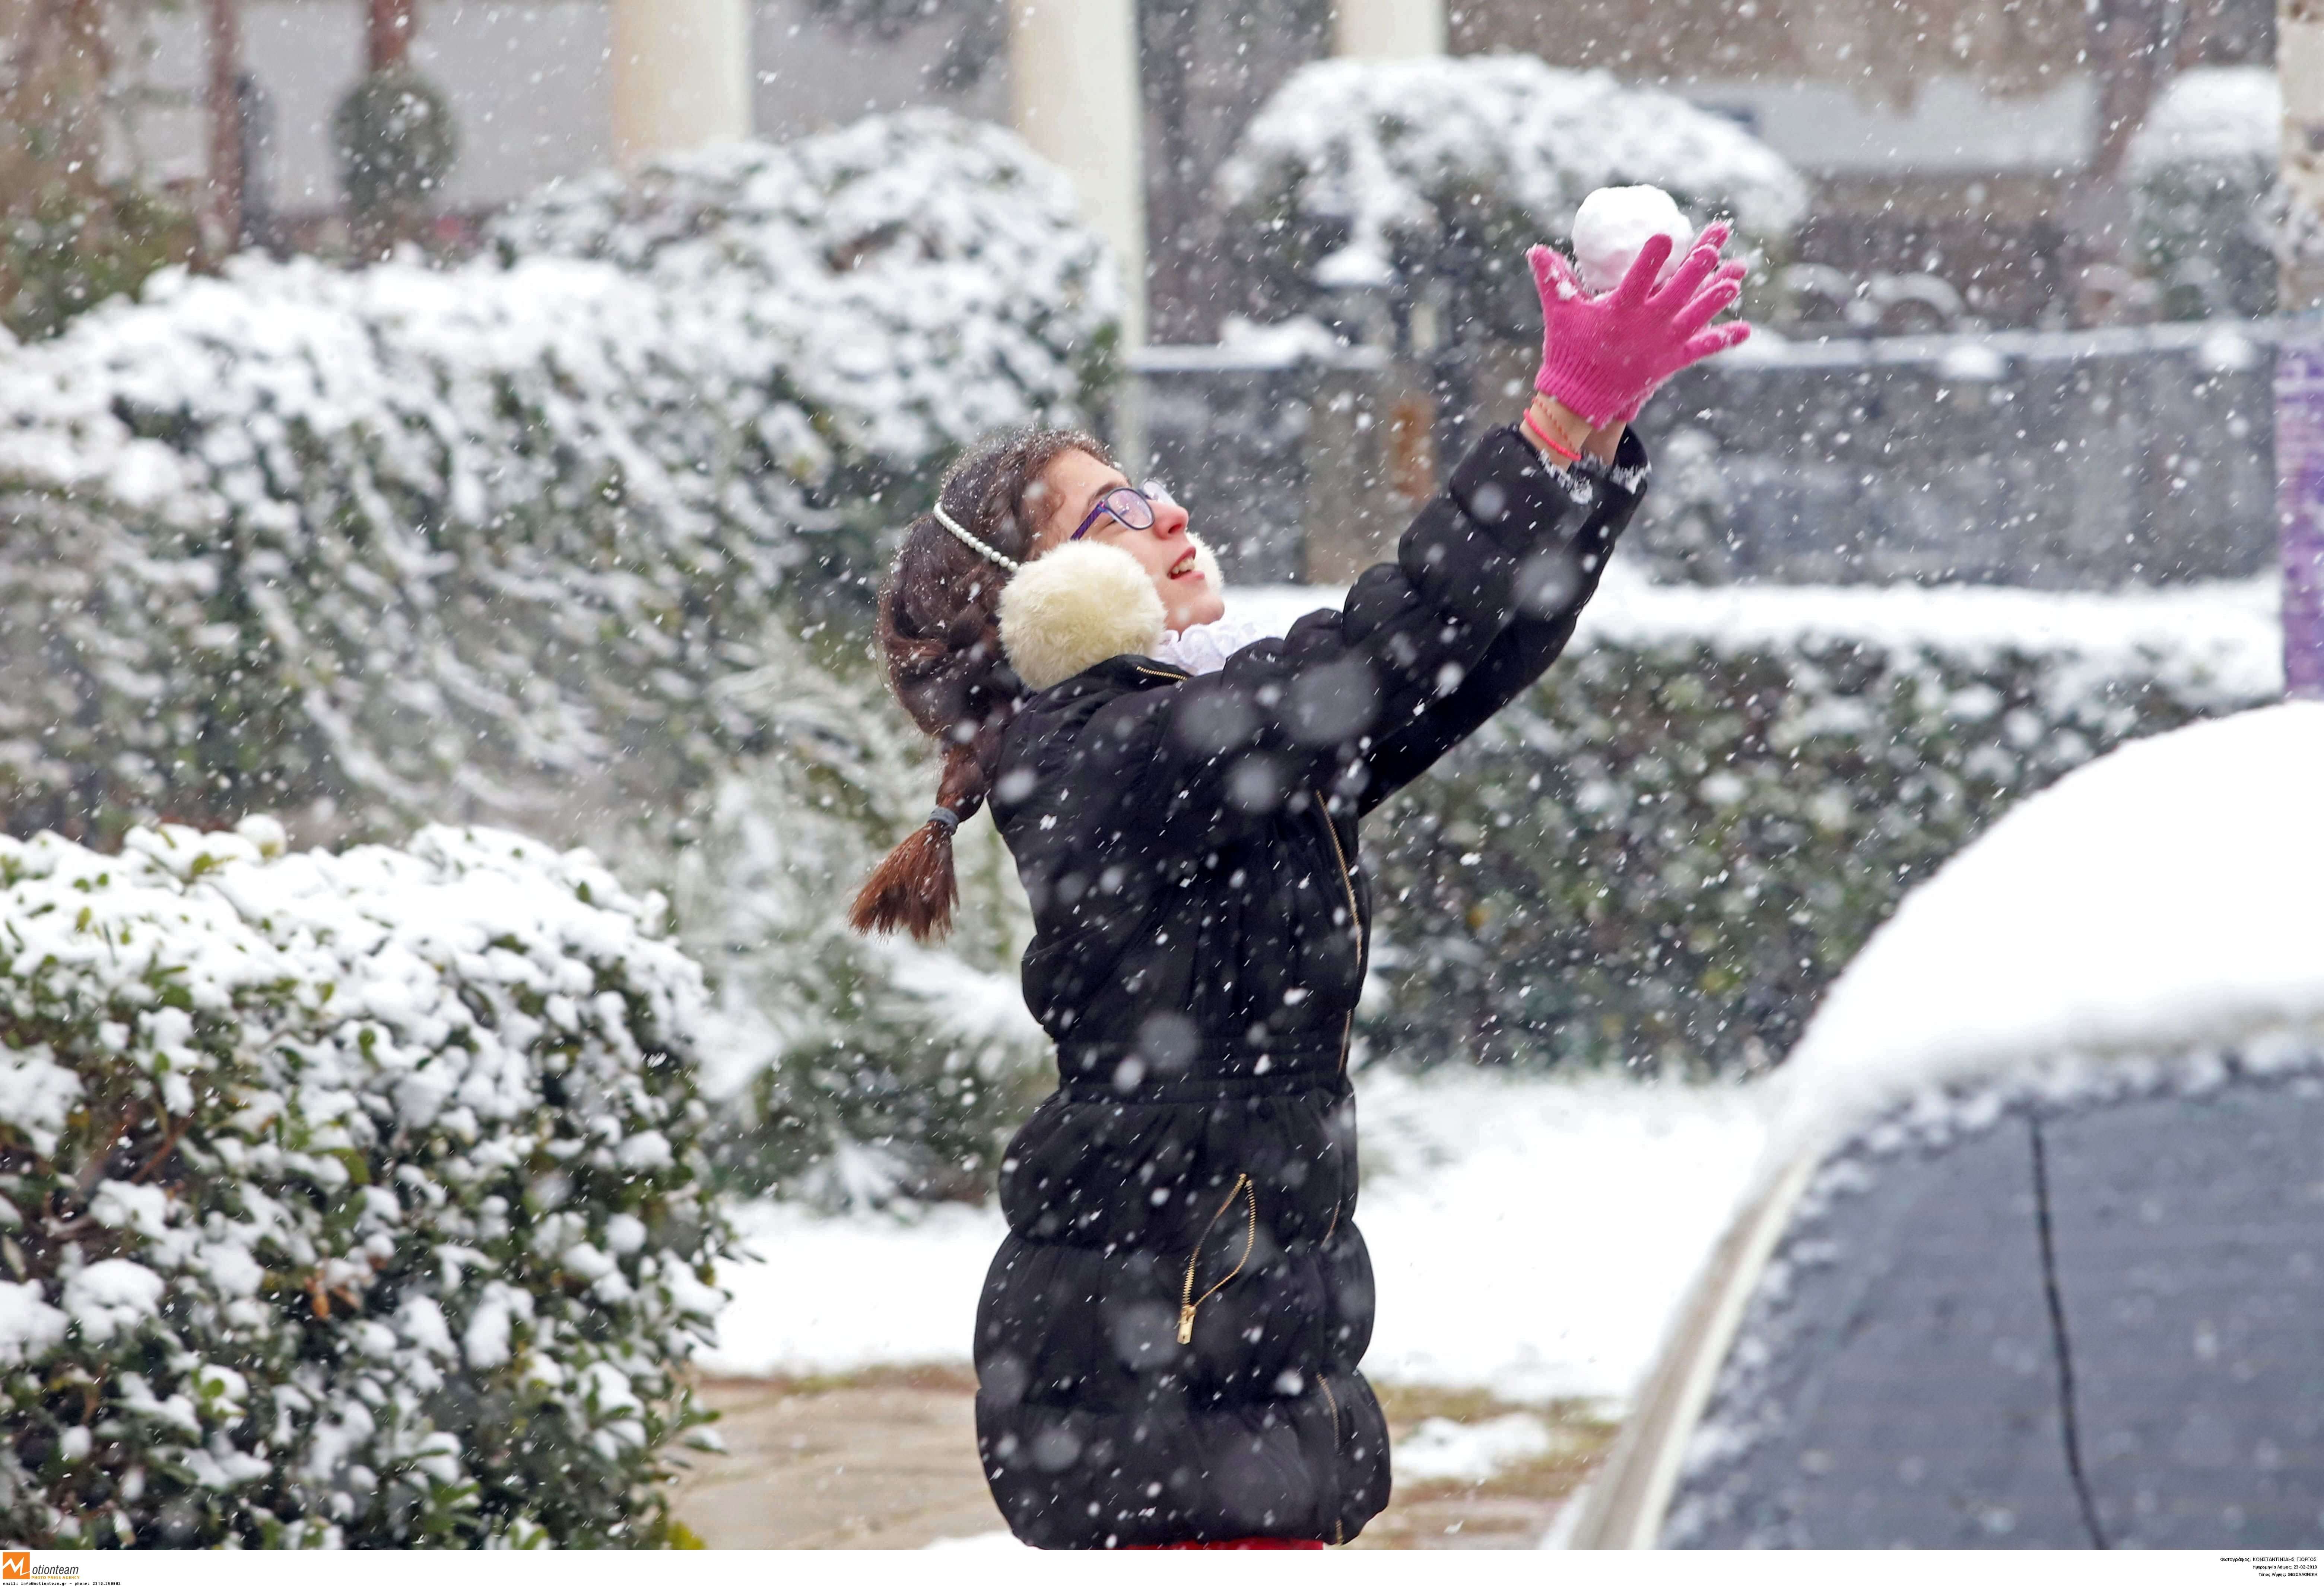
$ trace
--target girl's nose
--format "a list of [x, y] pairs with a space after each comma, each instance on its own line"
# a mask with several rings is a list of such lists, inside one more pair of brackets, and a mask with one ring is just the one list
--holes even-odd
[[1156, 503], [1154, 507], [1155, 518], [1153, 531], [1157, 537], [1165, 538], [1185, 531], [1190, 520], [1185, 509], [1175, 502]]

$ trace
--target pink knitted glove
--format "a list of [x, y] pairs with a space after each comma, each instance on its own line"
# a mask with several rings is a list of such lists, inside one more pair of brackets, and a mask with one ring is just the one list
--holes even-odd
[[[1705, 285], [1705, 291], [1727, 281], [1736, 282], [1738, 292], [1748, 273], [1748, 266], [1739, 260], [1723, 263]], [[1658, 379], [1625, 411], [1616, 414], [1611, 421], [1627, 426], [1635, 422], [1640, 411], [1665, 382]], [[1712, 246], [1723, 245], [1730, 232], [1725, 223], [1715, 223], [1698, 236], [1693, 247], [1698, 248], [1707, 244]], [[1748, 339], [1749, 328], [1747, 323], [1736, 341]]]
[[1706, 228], [1683, 263], [1659, 286], [1656, 281], [1674, 248], [1667, 235], [1649, 238], [1620, 283], [1609, 292], [1592, 298], [1582, 289], [1562, 254], [1542, 245], [1529, 251], [1545, 319], [1544, 355], [1536, 387], [1599, 426], [1632, 419], [1662, 382], [1679, 370], [1744, 341], [1751, 330], [1743, 321], [1705, 329], [1739, 295], [1743, 264], [1721, 264], [1718, 254], [1729, 228], [1718, 223]]

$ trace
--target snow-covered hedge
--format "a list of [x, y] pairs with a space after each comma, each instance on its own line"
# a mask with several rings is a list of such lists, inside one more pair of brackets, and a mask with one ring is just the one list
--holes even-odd
[[1599, 186], [1651, 183], [1669, 190], [1698, 222], [1730, 215], [1747, 244], [1779, 252], [1807, 210], [1808, 189], [1794, 168], [1736, 124], [1662, 91], [1623, 86], [1606, 72], [1573, 72], [1515, 54], [1397, 60], [1339, 59], [1314, 63], [1295, 73], [1252, 121], [1217, 183], [1228, 237], [1251, 272], [1264, 318], [1314, 309], [1327, 289], [1379, 285], [1415, 294], [1434, 281], [1453, 287], [1449, 329], [1480, 335], [1538, 334], [1538, 316], [1522, 253], [1536, 241], [1567, 245], [1579, 203]]
[[953, 935], [938, 947], [859, 937], [845, 926], [846, 907], [880, 855], [925, 819], [936, 780], [925, 741], [893, 706], [877, 669], [837, 646], [818, 654], [803, 643], [737, 682], [775, 722], [782, 743], [720, 782], [699, 841], [686, 851], [677, 889], [689, 946], [719, 972], [716, 1001], [703, 1040], [706, 1086], [721, 1105], [717, 1147], [724, 1184], [750, 1194], [771, 1188], [825, 1205], [878, 1204], [892, 1198], [982, 1198], [996, 1177], [1000, 1148], [1054, 1074], [1047, 1041], [1024, 1006], [1016, 962], [1029, 935], [1029, 912], [1010, 859], [989, 820], [972, 821], [954, 839], [962, 896]]
[[1573, 648], [1537, 688], [1409, 791], [1371, 832], [1379, 971], [1363, 1022], [1373, 1051], [1403, 1061], [1585, 1062], [1688, 1069], [1758, 1067], [1785, 1055], [1819, 996], [1906, 891], [2015, 801], [2117, 743], [2274, 698], [2282, 686], [2272, 589], [2232, 587], [2144, 596], [2062, 596], [2003, 590], [1660, 590], [1609, 578]]
[[243, 263], [223, 280], [179, 278], [20, 355], [0, 390], [0, 503], [11, 527], [1, 553], [0, 789], [15, 826], [113, 826], [143, 813], [220, 814], [327, 800], [397, 826], [429, 809], [530, 814], [542, 779], [574, 779], [613, 762], [624, 745], [672, 751], [651, 764], [663, 780], [752, 729], [708, 707], [702, 690], [764, 622], [814, 514], [798, 460], [815, 451], [812, 416], [722, 374], [736, 352], [712, 315], [612, 269], [553, 261], [441, 272], [399, 263], [352, 273], [304, 260]]
[[[683, 300], [712, 299], [739, 337], [731, 357], [742, 371], [773, 364], [772, 384], [816, 417], [838, 466], [892, 472], [964, 447], [994, 429], [1033, 420], [1075, 420], [1116, 373], [1120, 291], [1117, 268], [1102, 237], [1079, 224], [1071, 182], [1005, 129], [937, 110], [871, 116], [847, 128], [782, 145], [741, 143], [669, 158], [627, 180], [611, 172], [550, 186], [509, 211], [493, 229], [497, 248], [511, 260], [545, 254], [613, 262]], [[903, 521], [892, 499], [876, 522]]]
[[660, 900], [628, 894], [595, 861], [493, 831], [429, 827], [405, 847], [284, 854], [280, 826], [261, 817], [232, 834], [139, 827], [113, 856], [48, 835], [0, 847], [0, 1379], [9, 1431], [0, 1444], [0, 1533], [22, 1544], [648, 1544], [669, 1534], [663, 1479], [674, 1442], [700, 1419], [679, 1371], [722, 1298], [706, 1281], [728, 1236], [704, 1192], [691, 1048], [703, 992], [697, 970], [659, 931]]
[[2278, 182], [2282, 107], [2277, 74], [2272, 66], [2194, 68], [2179, 74], [2164, 88], [2129, 148], [2126, 168], [2132, 185], [2136, 235], [2144, 263], [2162, 289], [2168, 318], [2263, 317], [2274, 311], [2277, 279], [2276, 240], [2285, 208]]
[[146, 813], [215, 817], [283, 807], [318, 830], [398, 831], [435, 812], [592, 829], [670, 804], [766, 734], [717, 684], [752, 665], [780, 593], [801, 577], [853, 579], [951, 450], [998, 422], [1077, 417], [1111, 342], [1115, 290], [1101, 242], [1074, 221], [1066, 181], [998, 129], [922, 111], [789, 144], [718, 150], [648, 176], [634, 200], [611, 178], [570, 185], [511, 218], [501, 256], [444, 271], [393, 263], [351, 274], [308, 262], [244, 261], [216, 281], [171, 275], [9, 361], [0, 414], [0, 791], [13, 827], [110, 831]]
[[[1396, 800], [1366, 831], [1379, 935], [1359, 1029], [1370, 1057], [1404, 1066], [1475, 1061], [1737, 1071], [1781, 1061], [1825, 988], [1910, 888], [2016, 801], [2116, 743], [2275, 697], [2282, 685], [2273, 588], [2200, 586], [2153, 595], [2061, 595], [1998, 588], [1670, 588], [1613, 570], [1570, 650], [1537, 688]], [[943, 954], [865, 944], [843, 931], [837, 915], [879, 848], [923, 817], [932, 775], [880, 705], [870, 672], [784, 662], [752, 685], [791, 690], [794, 740], [815, 750], [738, 774], [690, 861], [686, 899], [699, 956], [721, 967], [722, 1003], [706, 1043], [706, 1084], [744, 1103], [721, 1142], [730, 1183], [832, 1203], [984, 1194], [1008, 1132], [1054, 1076], [1053, 1059], [1025, 1016], [1014, 972], [1025, 908], [988, 822], [962, 830], [963, 929]], [[1231, 595], [1240, 616], [1285, 624], [1332, 592], [1287, 588]]]

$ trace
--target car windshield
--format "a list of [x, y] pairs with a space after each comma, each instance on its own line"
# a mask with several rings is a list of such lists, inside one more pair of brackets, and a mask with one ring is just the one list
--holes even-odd
[[2324, 1082], [2311, 1073], [2268, 1075], [2218, 1057], [2159, 1069], [2150, 1084], [2065, 1103], [1987, 1094], [1910, 1126], [1891, 1120], [1825, 1161], [1766, 1269], [1689, 1448], [1661, 1538], [1677, 1546], [2310, 1547], [2324, 1534]]

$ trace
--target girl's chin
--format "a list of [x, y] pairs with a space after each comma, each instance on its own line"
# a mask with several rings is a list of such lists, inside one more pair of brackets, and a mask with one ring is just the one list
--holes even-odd
[[1182, 632], [1187, 628], [1204, 625], [1220, 620], [1224, 614], [1224, 604], [1222, 599], [1213, 597], [1186, 603], [1170, 613], [1166, 626], [1171, 632]]

